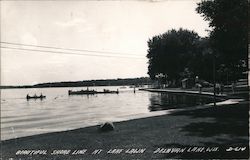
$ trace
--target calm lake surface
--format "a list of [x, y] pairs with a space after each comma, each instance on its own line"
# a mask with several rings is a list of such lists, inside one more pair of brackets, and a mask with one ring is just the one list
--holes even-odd
[[[134, 93], [133, 88], [126, 87], [112, 86], [107, 87], [89, 87], [89, 89], [94, 89], [98, 91], [105, 89], [115, 90], [119, 89], [120, 94], [113, 94], [83, 95], [68, 96], [68, 90], [85, 90], [87, 87], [63, 88], [48, 88], [26, 89], [7, 89], [1, 90], [1, 139], [3, 140], [50, 132], [61, 131], [85, 127], [102, 123], [106, 121], [120, 121], [135, 118], [139, 115], [150, 115], [150, 112], [178, 108], [191, 107], [195, 105], [208, 103], [212, 102], [212, 99], [184, 95], [180, 95], [161, 93], [154, 93], [143, 91], [137, 91]], [[27, 93], [31, 96], [35, 94], [40, 95], [40, 93], [46, 95], [46, 99], [40, 100], [41, 99], [27, 101], [26, 98]]]

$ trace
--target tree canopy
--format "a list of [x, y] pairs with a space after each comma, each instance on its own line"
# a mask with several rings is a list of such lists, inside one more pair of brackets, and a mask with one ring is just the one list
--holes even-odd
[[240, 77], [243, 71], [245, 71], [249, 68], [247, 67], [248, 51], [247, 53], [248, 45], [247, 39], [248, 27], [248, 0], [211, 0], [209, 1], [203, 1], [198, 4], [196, 11], [204, 17], [204, 20], [209, 21], [209, 24], [212, 29], [210, 33], [210, 41], [213, 51], [216, 55], [217, 64], [222, 64], [218, 68], [220, 74], [222, 74], [227, 70], [231, 70], [230, 79], [236, 79]]
[[183, 78], [198, 76], [207, 81], [213, 81], [213, 62], [215, 59], [215, 67], [216, 81], [224, 82], [229, 81], [234, 81], [243, 77], [243, 72], [248, 70], [248, 51], [247, 53], [248, 45], [247, 39], [248, 25], [248, 0], [207, 0], [197, 3], [196, 11], [204, 17], [204, 20], [209, 21], [209, 24], [212, 30], [209, 33], [209, 37], [201, 38], [196, 32], [184, 29], [175, 30], [173, 29], [159, 35], [157, 35], [148, 40], [148, 52], [147, 57], [149, 60], [148, 73], [153, 80], [158, 74], [170, 80], [176, 80]]
[[191, 68], [191, 63], [197, 50], [197, 45], [200, 39], [200, 38], [196, 32], [183, 29], [179, 29], [178, 31], [174, 30], [170, 30], [163, 34], [155, 36], [151, 39], [149, 39], [148, 44], [148, 48], [149, 46], [147, 57], [149, 60], [148, 74], [154, 79], [156, 75], [161, 73], [165, 75], [169, 79], [177, 79], [180, 77], [180, 73], [184, 71], [185, 68]]

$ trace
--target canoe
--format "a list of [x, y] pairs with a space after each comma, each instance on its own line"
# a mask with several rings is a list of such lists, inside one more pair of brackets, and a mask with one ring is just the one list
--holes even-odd
[[27, 100], [32, 99], [43, 99], [47, 97], [43, 95], [37, 96], [28, 96], [27, 94], [26, 98]]

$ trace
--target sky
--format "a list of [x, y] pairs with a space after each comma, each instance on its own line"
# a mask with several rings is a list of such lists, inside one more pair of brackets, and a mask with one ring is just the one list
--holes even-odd
[[[74, 81], [97, 79], [131, 78], [148, 76], [147, 73], [148, 61], [146, 57], [147, 51], [147, 41], [154, 36], [161, 34], [171, 29], [177, 29], [181, 28], [193, 30], [203, 37], [207, 36], [209, 27], [208, 24], [195, 10], [198, 1], [194, 0], [183, 0], [125, 1], [28, 1], [0, 1], [1, 7], [1, 85], [28, 85], [47, 82]], [[35, 46], [41, 46], [63, 48], [63, 49], [36, 47]], [[34, 45], [34, 46], [25, 46], [19, 44]], [[66, 49], [77, 49], [75, 50], [64, 50]]]

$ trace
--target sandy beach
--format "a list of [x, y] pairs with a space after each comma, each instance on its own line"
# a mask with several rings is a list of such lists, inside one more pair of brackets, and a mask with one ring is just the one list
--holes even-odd
[[248, 136], [248, 120], [249, 102], [244, 101], [239, 104], [225, 105], [207, 107], [193, 110], [184, 110], [172, 113], [172, 114], [132, 120], [114, 123], [115, 127], [115, 131], [103, 132], [98, 131], [98, 126], [84, 128], [68, 131], [44, 134], [2, 141], [2, 147], [1, 154], [3, 159], [13, 158], [16, 159], [103, 159], [157, 159], [180, 158], [241, 158], [246, 159], [249, 157]]

